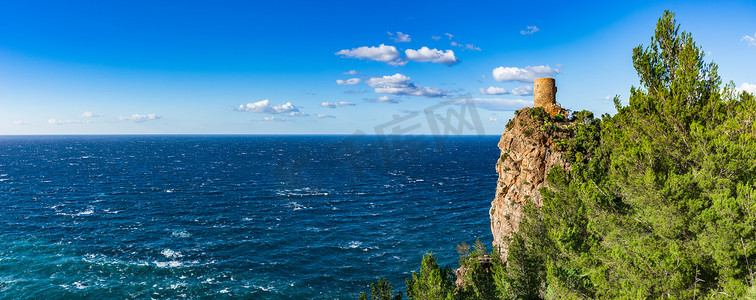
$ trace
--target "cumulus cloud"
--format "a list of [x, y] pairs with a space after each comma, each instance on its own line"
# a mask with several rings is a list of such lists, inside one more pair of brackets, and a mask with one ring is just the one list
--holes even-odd
[[424, 87], [414, 84], [409, 77], [399, 73], [389, 76], [377, 77], [371, 78], [366, 81], [367, 85], [374, 88], [374, 92], [382, 94], [405, 95], [429, 97], [441, 97], [446, 96], [446, 91], [441, 89], [435, 88]]
[[344, 72], [341, 74], [348, 75], [356, 75], [359, 73], [355, 70], [349, 70], [351, 71]]
[[744, 82], [744, 83], [741, 84], [737, 89], [741, 91], [745, 91], [756, 95], [756, 84], [752, 84]]
[[367, 92], [363, 89], [359, 90], [349, 90], [343, 92], [346, 94], [359, 94]]
[[133, 114], [129, 116], [119, 116], [119, 119], [124, 121], [139, 122], [137, 123], [142, 122], [161, 119], [162, 117], [159, 116], [153, 113], [154, 114]]
[[343, 101], [339, 102], [322, 102], [321, 105], [323, 107], [330, 108], [334, 108], [348, 106], [354, 106], [357, 104], [350, 102]]
[[480, 93], [486, 95], [493, 95], [510, 94], [510, 91], [507, 90], [503, 88], [491, 86], [487, 89], [479, 88]]
[[27, 121], [18, 120], [13, 122], [15, 123], [13, 124], [18, 125], [27, 125], [31, 124]]
[[519, 32], [523, 35], [530, 35], [535, 33], [541, 30], [536, 26], [527, 26], [527, 30], [522, 30]]
[[441, 39], [441, 37], [439, 36], [431, 36], [432, 39], [437, 41]]
[[446, 37], [447, 35], [450, 41], [451, 39], [455, 36], [449, 33], [445, 33]]
[[267, 116], [262, 119], [257, 121], [274, 121], [281, 122], [292, 121], [292, 119], [288, 117], [274, 116]]
[[400, 102], [400, 100], [396, 98], [387, 96], [384, 96], [386, 95], [375, 98], [369, 98], [363, 99], [367, 102], [372, 103], [384, 103], [395, 104]]
[[352, 79], [342, 80], [336, 80], [336, 83], [340, 85], [355, 85], [360, 83], [362, 79], [358, 78], [350, 78]]
[[404, 42], [410, 42], [411, 40], [410, 36], [401, 32], [397, 32], [395, 37], [394, 34], [390, 32], [387, 32], [387, 33], [393, 41], [397, 43]]
[[745, 41], [748, 45], [749, 46], [756, 46], [756, 34], [755, 32], [753, 36], [745, 35], [741, 40], [741, 41]]
[[480, 108], [493, 111], [512, 111], [520, 109], [524, 107], [533, 106], [533, 100], [511, 99], [489, 98], [471, 98], [469, 99], [460, 99], [463, 100], [472, 100], [477, 108]]
[[528, 66], [524, 68], [510, 67], [505, 67], [501, 66], [496, 68], [492, 71], [493, 78], [498, 81], [508, 81], [531, 82], [536, 78], [553, 76], [559, 73], [559, 70], [546, 65], [542, 65], [540, 66]]
[[90, 123], [90, 121], [84, 120], [65, 120], [49, 119], [48, 122], [49, 124], [54, 125], [58, 125], [77, 124], [86, 124]]
[[81, 113], [81, 117], [87, 118], [102, 117], [102, 115], [100, 114], [96, 114], [92, 112], [88, 111]]
[[529, 86], [520, 86], [513, 89], [512, 88], [511, 94], [516, 95], [524, 96], [527, 95], [532, 95], [533, 93], [533, 87], [528, 85]]
[[327, 114], [318, 114], [317, 117], [320, 118], [337, 118], [333, 115]]
[[389, 46], [382, 44], [377, 47], [369, 47], [365, 46], [351, 49], [340, 50], [334, 54], [339, 55], [343, 57], [363, 59], [378, 61], [387, 63], [387, 64], [395, 66], [402, 66], [407, 64], [406, 60], [400, 57], [400, 52], [393, 46]]
[[489, 121], [497, 122], [498, 121], [497, 117], [492, 115], [493, 116], [489, 116]]
[[405, 52], [407, 59], [414, 61], [422, 62], [426, 62], [441, 63], [450, 66], [459, 63], [459, 60], [455, 56], [454, 52], [451, 50], [442, 51], [444, 50], [431, 49], [427, 47], [423, 47], [417, 50], [409, 49], [408, 48]]
[[461, 44], [454, 41], [453, 41], [449, 43], [451, 46], [455, 46], [463, 48], [469, 50], [481, 51], [481, 48], [478, 47], [472, 44]]
[[256, 102], [244, 104], [232, 109], [237, 111], [248, 112], [252, 112], [274, 114], [284, 114], [292, 116], [301, 116], [306, 115], [296, 107], [289, 102], [281, 105], [272, 105], [268, 99], [267, 99]]
[[510, 94], [522, 96], [527, 95], [533, 95], [533, 90], [532, 86], [523, 86], [517, 87], [511, 90], [507, 90], [503, 88], [491, 86], [488, 89], [479, 88], [480, 93], [486, 95], [493, 95]]

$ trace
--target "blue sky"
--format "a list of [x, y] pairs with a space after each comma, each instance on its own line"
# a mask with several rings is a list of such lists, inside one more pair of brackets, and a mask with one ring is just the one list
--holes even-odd
[[618, 95], [626, 101], [631, 86], [639, 84], [631, 60], [632, 47], [649, 43], [656, 21], [665, 9], [674, 11], [680, 24], [719, 66], [719, 73], [725, 82], [733, 81], [738, 88], [756, 92], [756, 1], [715, 2], [637, 1], [623, 3], [464, 1], [299, 2], [295, 1], [129, 1], [118, 4], [107, 1], [3, 1], [0, 5], [0, 134], [327, 134], [376, 133], [376, 128], [393, 120], [417, 118], [405, 125], [409, 134], [435, 133], [423, 119], [423, 110], [451, 99], [473, 99], [481, 130], [462, 133], [501, 134], [514, 109], [532, 104], [530, 77], [555, 76], [559, 90], [557, 99], [565, 108], [614, 114], [611, 96]]

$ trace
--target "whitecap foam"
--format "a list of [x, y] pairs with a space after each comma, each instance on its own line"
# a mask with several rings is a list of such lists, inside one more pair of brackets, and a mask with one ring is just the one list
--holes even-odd
[[170, 284], [170, 289], [174, 289], [174, 290], [180, 287], [186, 287], [187, 285], [187, 283], [183, 282], [179, 282], [181, 283]]
[[86, 289], [88, 286], [81, 283], [77, 281], [78, 282], [73, 282], [72, 284], [75, 288], [80, 289]]
[[354, 249], [360, 247], [363, 243], [359, 241], [350, 241], [345, 248], [343, 247], [341, 248], [346, 249]]
[[163, 268], [176, 268], [184, 266], [184, 263], [179, 261], [174, 261], [162, 262], [154, 261], [153, 264], [158, 267]]
[[165, 256], [167, 258], [179, 258], [184, 256], [180, 253], [181, 252], [171, 250], [166, 248], [161, 251], [161, 254]]
[[94, 214], [94, 210], [91, 208], [86, 210], [74, 213], [68, 213], [60, 212], [56, 213], [56, 215], [71, 216], [83, 216], [90, 215]]
[[184, 230], [179, 230], [181, 231], [175, 231], [171, 232], [171, 235], [175, 237], [186, 238], [191, 236], [191, 234]]
[[266, 286], [268, 287], [255, 285], [252, 287], [262, 290], [266, 292], [275, 291], [276, 291], [275, 287], [271, 286]]
[[314, 189], [307, 187], [308, 188], [293, 189], [289, 189], [281, 190], [277, 191], [277, 195], [287, 197], [298, 196], [296, 197], [311, 196], [326, 196], [330, 195], [331, 191], [327, 190]]
[[304, 209], [311, 209], [312, 207], [307, 206], [300, 204], [297, 202], [291, 202], [287, 203], [287, 206], [292, 207], [294, 211], [296, 211]]

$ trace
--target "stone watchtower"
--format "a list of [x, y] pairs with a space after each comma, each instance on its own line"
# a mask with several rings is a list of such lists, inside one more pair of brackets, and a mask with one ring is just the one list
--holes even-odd
[[556, 102], [556, 97], [557, 89], [554, 78], [544, 77], [546, 78], [538, 78], [534, 80], [534, 107], [541, 107], [548, 113], [553, 116], [560, 114], [566, 117], [567, 113], [565, 109], [561, 108]]

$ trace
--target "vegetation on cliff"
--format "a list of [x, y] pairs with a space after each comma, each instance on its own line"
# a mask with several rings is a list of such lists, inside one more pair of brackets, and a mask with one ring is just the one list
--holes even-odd
[[544, 204], [540, 209], [528, 203], [518, 231], [510, 242], [506, 265], [491, 254], [489, 260], [482, 259], [487, 252], [481, 243], [472, 251], [462, 251], [460, 264], [467, 269], [462, 285], [453, 285], [455, 279], [450, 270], [438, 267], [432, 254], [423, 257], [422, 269], [407, 280], [409, 299], [524, 299], [557, 298], [717, 298], [756, 299], [754, 280], [756, 269], [756, 102], [752, 94], [735, 91], [733, 83], [722, 85], [716, 64], [704, 62], [704, 51], [695, 44], [690, 34], [680, 31], [672, 13], [666, 11], [659, 20], [650, 45], [633, 49], [633, 64], [639, 75], [641, 86], [632, 88], [628, 106], [624, 106], [615, 97], [616, 115], [597, 118], [587, 111], [573, 113], [570, 139], [556, 142], [572, 165], [569, 171], [557, 166], [548, 173], [549, 188], [540, 189]]

